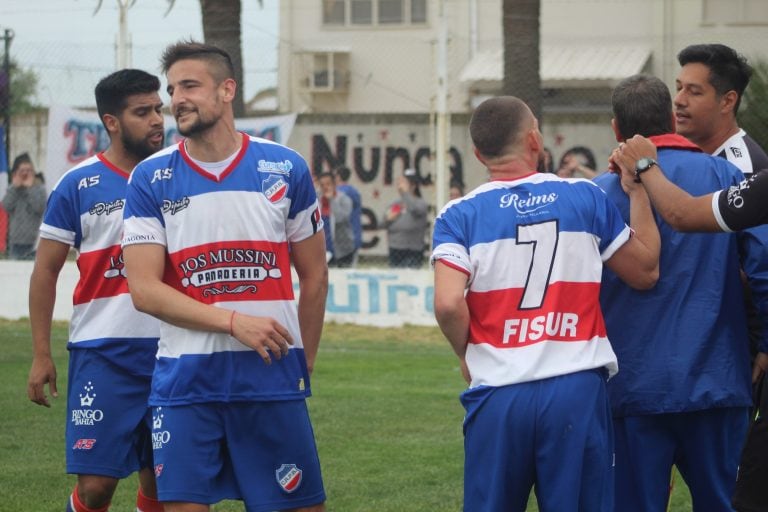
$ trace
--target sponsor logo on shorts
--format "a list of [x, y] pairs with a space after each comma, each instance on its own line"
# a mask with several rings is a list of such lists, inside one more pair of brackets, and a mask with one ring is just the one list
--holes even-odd
[[91, 426], [98, 422], [102, 421], [104, 415], [102, 410], [93, 408], [94, 402], [97, 395], [94, 391], [94, 385], [90, 380], [84, 387], [84, 393], [80, 393], [79, 396], [81, 409], [73, 409], [71, 412], [71, 422], [77, 426]]
[[277, 482], [283, 490], [288, 493], [292, 493], [298, 489], [302, 480], [302, 471], [294, 464], [282, 464], [275, 472]]
[[[152, 426], [153, 430], [151, 435], [152, 437], [152, 445], [154, 450], [158, 450], [163, 448], [163, 446], [169, 442], [171, 438], [171, 433], [167, 430], [162, 430], [164, 414], [162, 412], [162, 407], [157, 407], [155, 412], [152, 417]], [[160, 465], [160, 471], [162, 471], [162, 465]], [[155, 471], [157, 471], [157, 466], [155, 466]]]
[[72, 447], [73, 450], [91, 450], [96, 443], [96, 439], [78, 439]]
[[154, 469], [155, 477], [158, 478], [162, 474], [164, 465], [162, 464], [156, 464], [154, 467]]

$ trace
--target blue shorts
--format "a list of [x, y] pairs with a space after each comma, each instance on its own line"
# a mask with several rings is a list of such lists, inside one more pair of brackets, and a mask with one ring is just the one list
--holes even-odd
[[525, 512], [531, 488], [535, 488], [540, 512], [607, 512], [613, 510], [613, 438], [605, 375], [602, 370], [591, 370], [546, 379], [496, 388], [482, 387], [466, 391], [461, 398], [467, 412], [465, 420], [465, 439], [464, 510], [476, 512], [493, 512], [498, 511]]
[[736, 474], [748, 424], [748, 407], [734, 407], [689, 412], [660, 414], [614, 418], [616, 442], [616, 509], [625, 512], [666, 512], [668, 503], [670, 478], [673, 464], [677, 466], [691, 493], [693, 510], [704, 512], [731, 511], [731, 497], [735, 488]]
[[325, 495], [314, 436], [305, 400], [262, 402], [214, 403], [153, 407], [153, 444], [159, 501], [213, 504], [225, 499], [244, 500], [247, 512], [265, 512], [309, 506], [325, 502]]
[[95, 349], [70, 350], [67, 401], [66, 452], [66, 468], [68, 473], [106, 476], [121, 479], [142, 468], [152, 467], [151, 430], [151, 411], [147, 403], [151, 384], [151, 377], [134, 375], [111, 363]]

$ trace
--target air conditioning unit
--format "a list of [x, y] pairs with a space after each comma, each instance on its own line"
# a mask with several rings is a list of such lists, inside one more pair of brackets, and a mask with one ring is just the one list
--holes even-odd
[[315, 93], [344, 93], [348, 91], [349, 81], [349, 51], [333, 50], [311, 50], [298, 52], [300, 87], [307, 91]]

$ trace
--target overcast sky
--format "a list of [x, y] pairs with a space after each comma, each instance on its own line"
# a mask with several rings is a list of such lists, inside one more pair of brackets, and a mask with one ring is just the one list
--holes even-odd
[[[103, 0], [100, 10], [94, 13], [99, 0], [0, 0], [0, 36], [9, 28], [14, 34], [10, 49], [11, 56], [25, 68], [33, 70], [40, 78], [37, 100], [40, 104], [48, 106], [55, 104], [76, 107], [94, 106], [93, 89], [100, 78], [116, 69], [116, 45], [119, 28], [119, 0]], [[163, 0], [136, 0], [136, 4], [127, 11], [128, 30], [132, 43], [132, 65], [159, 75], [158, 63], [161, 52], [168, 44], [189, 36], [202, 41], [202, 28], [199, 0], [178, 0], [165, 18], [167, 3]], [[243, 58], [246, 102], [262, 89], [276, 85], [278, 33], [278, 0], [264, 0], [262, 9], [256, 0], [242, 0]]]

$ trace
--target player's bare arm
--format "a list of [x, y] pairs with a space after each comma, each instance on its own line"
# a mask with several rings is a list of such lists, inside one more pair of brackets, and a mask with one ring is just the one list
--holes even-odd
[[660, 236], [652, 211], [648, 195], [641, 189], [628, 190], [630, 201], [630, 226], [634, 231], [634, 235], [606, 261], [606, 265], [624, 281], [630, 286], [637, 289], [651, 289], [659, 279], [659, 260], [661, 243]]
[[56, 380], [57, 376], [56, 368], [51, 355], [51, 347], [50, 340], [52, 319], [56, 296], [56, 286], [60, 272], [66, 260], [70, 246], [63, 243], [42, 238], [39, 244], [32, 274], [30, 280], [29, 307], [33, 346], [33, 359], [29, 374], [27, 391], [29, 399], [33, 402], [46, 407], [51, 407], [45, 392], [46, 383], [53, 398], [58, 396]]
[[[712, 194], [694, 197], [668, 180], [658, 165], [654, 165], [642, 174], [640, 178], [642, 185], [647, 192], [655, 209], [669, 225], [676, 230], [685, 232], [696, 231], [718, 232], [722, 230], [718, 224], [712, 209]], [[637, 186], [635, 179], [635, 167], [638, 160], [645, 157], [656, 158], [657, 151], [653, 143], [645, 137], [637, 135], [626, 141], [614, 154], [613, 159], [620, 169], [623, 186]]]
[[323, 232], [320, 231], [306, 239], [291, 245], [292, 262], [297, 273], [299, 282], [300, 290], [298, 305], [298, 315], [301, 334], [308, 368], [310, 372], [313, 370], [319, 346], [323, 325], [328, 285], [328, 271], [325, 258], [325, 240]]
[[137, 310], [154, 316], [165, 322], [184, 328], [203, 331], [227, 333], [260, 354], [265, 363], [270, 364], [273, 358], [278, 359], [287, 354], [289, 346], [293, 341], [287, 329], [276, 320], [269, 317], [256, 317], [201, 303], [171, 287], [162, 281], [165, 265], [165, 247], [157, 244], [138, 244], [125, 246], [123, 252], [128, 283], [133, 303]]
[[456, 354], [463, 360], [466, 352], [469, 333], [470, 316], [468, 306], [465, 299], [465, 295], [468, 279], [466, 274], [439, 261], [435, 262], [434, 275], [435, 288], [434, 295], [434, 307], [436, 319], [441, 330], [451, 344]]

